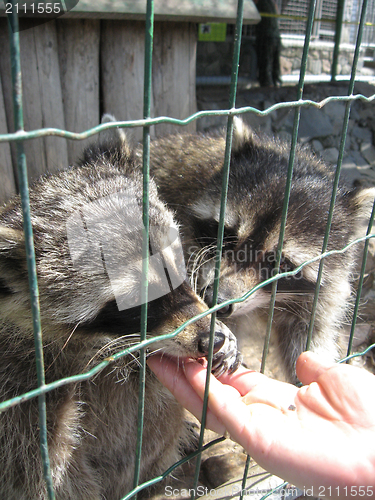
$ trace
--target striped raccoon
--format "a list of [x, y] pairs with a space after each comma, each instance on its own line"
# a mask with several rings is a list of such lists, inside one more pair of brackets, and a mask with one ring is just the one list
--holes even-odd
[[[239, 118], [235, 119], [224, 233], [224, 241], [218, 302], [239, 297], [274, 274], [289, 155], [289, 145], [268, 138], [256, 136]], [[189, 273], [193, 287], [204, 299], [208, 305], [212, 304], [214, 261], [219, 218], [225, 139], [225, 135], [176, 135], [154, 140], [151, 146], [151, 170], [162, 198], [175, 213], [180, 224], [186, 258], [191, 264]], [[291, 271], [304, 262], [320, 254], [329, 210], [334, 171], [305, 150], [297, 149], [292, 182], [287, 223], [280, 269], [284, 271]], [[305, 349], [319, 262], [303, 267], [297, 275], [279, 279], [274, 318], [274, 327], [285, 374], [288, 380], [295, 381], [295, 362], [300, 353]], [[339, 357], [339, 340], [340, 328], [344, 320], [351, 291], [350, 283], [356, 249], [352, 248], [345, 253], [326, 258], [313, 333], [311, 349], [332, 360]], [[374, 197], [374, 189], [348, 189], [342, 184], [338, 190], [328, 249], [340, 249], [358, 236], [360, 231], [359, 220], [369, 215], [368, 206]], [[255, 292], [244, 302], [225, 307], [217, 315], [232, 325], [235, 320], [242, 327], [253, 323], [247, 319], [250, 314], [267, 315], [270, 301], [271, 285], [266, 285]]]
[[[141, 301], [140, 297], [142, 229], [142, 176], [134, 155], [125, 142], [88, 147], [79, 166], [40, 179], [30, 190], [31, 216], [34, 234], [44, 344], [43, 348], [47, 383], [88, 370], [100, 361], [139, 341]], [[138, 389], [137, 358], [133, 355], [124, 357], [109, 365], [92, 379], [63, 386], [46, 394], [48, 440], [52, 474], [57, 500], [118, 500], [132, 488], [136, 441]], [[36, 387], [35, 356], [20, 201], [17, 196], [2, 208], [0, 214], [0, 347], [2, 354], [0, 373], [1, 401], [17, 396]], [[207, 310], [207, 306], [193, 291], [187, 281], [177, 227], [170, 212], [158, 197], [155, 185], [150, 183], [150, 246], [148, 324], [148, 337], [172, 332], [186, 320]], [[34, 398], [2, 411], [0, 425], [0, 497], [12, 500], [46, 499], [39, 445], [38, 400]], [[185, 422], [182, 409], [167, 390], [147, 370], [143, 442], [140, 482], [159, 475], [180, 458], [192, 443], [191, 431]], [[208, 352], [210, 317], [206, 316], [189, 325], [174, 338], [148, 346], [151, 351], [158, 350], [172, 357], [205, 357]], [[213, 372], [235, 371], [239, 363], [236, 340], [227, 327], [217, 321], [214, 342]]]

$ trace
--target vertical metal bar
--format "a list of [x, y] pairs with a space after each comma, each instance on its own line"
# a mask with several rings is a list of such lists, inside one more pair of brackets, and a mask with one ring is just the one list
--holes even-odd
[[[281, 222], [275, 267], [278, 272], [280, 266], [286, 223], [290, 194], [297, 140], [300, 117], [300, 108], [298, 107], [295, 111], [291, 144], [284, 200], [282, 211]], [[301, 63], [301, 67], [297, 95], [297, 100], [302, 99], [307, 63], [308, 52], [309, 48], [314, 20], [314, 16], [316, 4], [316, 0], [310, 1], [304, 48]], [[275, 305], [277, 289], [277, 281], [274, 281], [272, 288], [265, 340], [261, 365], [260, 372], [264, 373], [268, 352]]]
[[239, 500], [243, 500], [243, 499], [245, 492], [247, 477], [249, 469], [251, 459], [250, 455], [247, 455], [247, 457], [244, 470], [243, 477], [241, 485], [241, 490]]
[[[32, 315], [38, 387], [43, 387], [45, 383], [44, 361], [39, 301], [39, 296], [32, 225], [31, 226], [29, 191], [28, 184], [26, 158], [22, 141], [17, 141], [16, 144], [18, 173], [22, 208], [27, 264]], [[14, 121], [15, 131], [24, 130], [22, 96], [22, 77], [20, 61], [20, 54], [19, 31], [16, 0], [12, 0], [12, 7], [11, 12], [8, 16], [8, 22], [10, 46], [13, 93]], [[55, 498], [49, 460], [47, 434], [46, 395], [42, 394], [38, 396], [41, 455], [48, 496], [50, 500]]]
[[[142, 248], [142, 272], [141, 295], [142, 302], [141, 311], [141, 341], [146, 340], [147, 330], [148, 292], [149, 245], [149, 181], [150, 177], [149, 173], [150, 153], [150, 126], [145, 126], [143, 130], [143, 223], [142, 231], [143, 233]], [[144, 87], [144, 106], [143, 117], [146, 119], [150, 117], [151, 111], [152, 67], [153, 34], [154, 16], [154, 7], [153, 0], [147, 0], [145, 35]], [[138, 409], [137, 442], [134, 478], [134, 488], [138, 486], [140, 477], [140, 470], [143, 435], [144, 407], [145, 391], [146, 357], [145, 350], [142, 348], [139, 352], [139, 361], [140, 365], [139, 376], [139, 394]]]
[[[349, 121], [351, 101], [348, 101], [346, 105], [345, 111], [337, 165], [333, 186], [332, 193], [325, 234], [322, 247], [322, 254], [326, 251], [328, 246], [329, 236], [332, 220], [341, 169]], [[354, 55], [350, 83], [349, 81], [348, 96], [353, 94], [356, 72], [359, 56], [360, 48], [365, 20], [366, 9], [368, 0], [363, 0], [360, 23], [357, 38], [356, 46]], [[312, 307], [311, 318], [308, 331], [308, 337], [306, 347], [306, 351], [310, 348], [313, 329], [316, 313], [317, 305], [323, 270], [324, 263], [324, 259], [321, 259], [319, 267], [316, 288]]]
[[316, 6], [315, 9], [315, 18], [317, 19], [313, 24], [311, 36], [313, 38], [319, 38], [319, 34], [321, 23], [322, 14], [323, 0], [317, 0]]
[[331, 70], [331, 82], [334, 82], [336, 80], [339, 51], [342, 31], [343, 18], [344, 14], [344, 6], [345, 0], [338, 0], [337, 7], [336, 15], [335, 36], [333, 55]]
[[[223, 169], [219, 225], [217, 239], [217, 246], [215, 260], [215, 270], [212, 306], [216, 305], [218, 297], [220, 271], [224, 232], [225, 215], [229, 177], [233, 129], [233, 116], [229, 114], [227, 124], [226, 146]], [[236, 24], [234, 40], [234, 50], [232, 62], [231, 79], [229, 102], [229, 108], [233, 109], [235, 106], [238, 78], [239, 58], [240, 54], [242, 30], [243, 18], [243, 10], [244, 0], [238, 0]], [[201, 423], [202, 425], [199, 440], [199, 449], [203, 447], [204, 430], [206, 419], [210, 376], [212, 365], [213, 346], [215, 327], [216, 313], [213, 313], [211, 317], [210, 337], [207, 374], [204, 397]], [[192, 491], [191, 499], [194, 500], [199, 477], [200, 466], [201, 462], [201, 455], [199, 454], [196, 460], [196, 466]]]
[[[347, 356], [350, 356], [353, 342], [354, 334], [356, 323], [361, 295], [363, 285], [367, 259], [368, 249], [370, 240], [367, 239], [364, 246], [362, 262], [360, 276], [357, 289], [356, 300], [354, 308], [351, 329], [349, 339], [347, 352]], [[366, 235], [367, 236], [371, 234], [374, 220], [375, 212], [375, 199], [374, 202], [367, 230]], [[347, 359], [347, 364], [349, 361]]]

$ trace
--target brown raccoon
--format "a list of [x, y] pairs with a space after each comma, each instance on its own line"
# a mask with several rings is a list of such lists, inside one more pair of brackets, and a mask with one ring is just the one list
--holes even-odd
[[[274, 273], [290, 147], [275, 140], [257, 136], [237, 117], [235, 122], [228, 191], [219, 295], [219, 303], [242, 295]], [[186, 258], [189, 262], [191, 283], [210, 306], [212, 299], [214, 259], [219, 218], [225, 139], [225, 135], [196, 135], [176, 135], [155, 140], [151, 147], [151, 170], [162, 198], [175, 213], [181, 227]], [[320, 254], [330, 205], [334, 171], [305, 150], [297, 149], [280, 271], [291, 271], [304, 262]], [[297, 276], [279, 279], [274, 322], [282, 361], [289, 379], [295, 380], [294, 366], [298, 355], [305, 349], [319, 262], [305, 267]], [[311, 349], [331, 359], [339, 357], [338, 339], [350, 295], [350, 281], [356, 249], [352, 248], [344, 254], [326, 258], [313, 333]], [[358, 236], [360, 231], [360, 219], [367, 215], [368, 202], [374, 199], [374, 190], [350, 189], [341, 184], [338, 190], [328, 249], [340, 249]], [[218, 312], [218, 317], [234, 320], [249, 313], [267, 314], [269, 308], [271, 285], [267, 285], [257, 291], [244, 302], [225, 308]]]
[[[30, 190], [31, 210], [39, 284], [44, 356], [47, 383], [86, 371], [104, 358], [139, 341], [140, 313], [141, 245], [142, 177], [131, 150], [124, 143], [95, 146], [87, 150], [80, 165], [39, 180]], [[91, 380], [67, 385], [47, 393], [48, 440], [52, 474], [57, 499], [76, 500], [118, 500], [132, 489], [136, 440], [138, 391], [137, 358], [128, 356], [110, 365]], [[16, 196], [0, 211], [0, 348], [2, 355], [0, 374], [1, 401], [17, 396], [36, 387], [36, 370], [20, 201]], [[171, 213], [159, 199], [155, 185], [150, 183], [150, 250], [148, 322], [148, 337], [168, 333], [196, 314], [207, 310], [207, 306], [192, 290], [185, 277], [178, 245], [178, 230]], [[47, 499], [39, 447], [38, 400], [34, 398], [2, 412], [0, 423], [0, 497], [14, 500]], [[182, 450], [191, 444], [182, 409], [151, 372], [147, 371], [143, 445], [140, 478], [142, 482], [160, 474], [181, 457]], [[173, 339], [149, 346], [151, 351], [157, 350], [174, 357], [204, 357], [208, 352], [210, 317], [206, 316], [187, 327]], [[237, 369], [239, 362], [235, 337], [222, 323], [217, 322], [214, 343], [214, 373]]]

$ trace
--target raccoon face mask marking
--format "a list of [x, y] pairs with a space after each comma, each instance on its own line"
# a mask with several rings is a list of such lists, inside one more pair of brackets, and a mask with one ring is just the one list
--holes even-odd
[[[34, 233], [47, 383], [65, 377], [87, 371], [91, 366], [121, 350], [138, 343], [140, 339], [142, 256], [142, 176], [137, 161], [122, 134], [119, 141], [97, 145], [87, 149], [79, 166], [40, 179], [30, 190], [31, 216]], [[138, 358], [127, 356], [110, 365], [91, 380], [62, 387], [47, 394], [48, 433], [51, 468], [57, 498], [64, 500], [106, 499], [116, 500], [132, 490], [136, 441], [138, 394]], [[20, 200], [16, 197], [0, 210], [0, 347], [3, 362], [0, 368], [1, 401], [20, 395], [36, 387], [36, 370]], [[192, 289], [187, 279], [177, 225], [171, 212], [159, 198], [155, 184], [150, 182], [150, 252], [149, 269], [148, 338], [170, 333], [190, 318], [207, 310], [207, 305]], [[47, 499], [39, 447], [38, 400], [34, 398], [3, 412], [0, 421], [0, 497], [21, 500], [32, 498]], [[185, 426], [182, 409], [151, 373], [147, 371], [144, 430], [140, 482], [160, 474], [181, 458], [181, 450], [191, 448], [191, 433]], [[205, 316], [188, 326], [173, 338], [152, 344], [149, 352], [160, 351], [169, 356], [201, 358], [208, 355], [211, 316]], [[241, 361], [235, 336], [218, 320], [215, 327], [213, 369], [215, 374], [236, 370]]]
[[[289, 157], [289, 145], [264, 137], [258, 137], [237, 117], [234, 122], [234, 132], [227, 200], [219, 293], [218, 302], [240, 297], [274, 273]], [[196, 134], [167, 137], [153, 141], [151, 147], [151, 169], [163, 200], [173, 209], [180, 224], [188, 270], [193, 286], [209, 305], [212, 301], [214, 261], [219, 213], [225, 144], [225, 136]], [[294, 269], [306, 261], [319, 255], [321, 251], [331, 198], [334, 171], [306, 150], [297, 147], [293, 174], [281, 264], [281, 271]], [[295, 380], [295, 360], [305, 348], [311, 309], [319, 262], [307, 266], [296, 276], [279, 279], [274, 318], [274, 329], [278, 339], [281, 361], [290, 380]], [[347, 253], [325, 258], [322, 281], [311, 348], [332, 360], [339, 357], [339, 344], [340, 327], [345, 319], [350, 293], [350, 284], [356, 250], [352, 247]], [[370, 215], [370, 209], [375, 193], [374, 189], [352, 189], [341, 184], [338, 190], [329, 241], [328, 250], [342, 248], [361, 234], [361, 221]], [[236, 304], [218, 313], [223, 318], [257, 312], [261, 315], [268, 312], [271, 286], [267, 285], [255, 292], [243, 303]]]

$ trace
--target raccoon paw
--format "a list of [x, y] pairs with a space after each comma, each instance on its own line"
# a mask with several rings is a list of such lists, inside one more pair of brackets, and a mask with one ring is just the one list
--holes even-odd
[[212, 363], [212, 367], [211, 371], [217, 378], [221, 375], [226, 372], [230, 373], [230, 374], [234, 372], [238, 369], [242, 362], [242, 358], [241, 354], [237, 351], [237, 341], [232, 332], [226, 340], [224, 345], [218, 352], [214, 354]]

